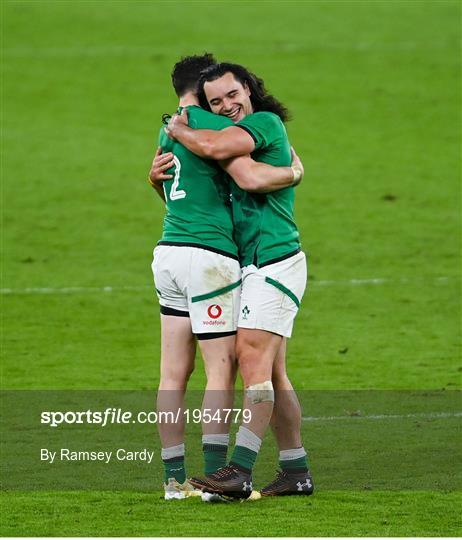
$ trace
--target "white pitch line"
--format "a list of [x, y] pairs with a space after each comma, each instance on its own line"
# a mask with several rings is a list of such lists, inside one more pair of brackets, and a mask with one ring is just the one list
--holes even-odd
[[358, 414], [335, 416], [319, 416], [321, 417], [308, 416], [302, 417], [302, 421], [311, 422], [338, 421], [347, 420], [379, 420], [396, 419], [417, 418], [432, 419], [445, 418], [462, 417], [462, 411], [458, 412], [440, 412], [420, 413], [396, 414], [362, 415]]
[[317, 286], [346, 285], [350, 285], [354, 286], [359, 285], [377, 285], [393, 283], [415, 283], [419, 281], [431, 281], [435, 283], [445, 283], [451, 280], [451, 278], [446, 276], [439, 276], [441, 277], [429, 278], [395, 278], [397, 279], [389, 278], [371, 278], [343, 280], [323, 280], [315, 281], [317, 280], [310, 281], [308, 278], [308, 287]]
[[93, 287], [64, 287], [60, 288], [46, 287], [9, 288], [4, 288], [0, 289], [0, 294], [3, 295], [26, 294], [61, 294], [84, 293], [108, 293], [122, 291], [140, 291], [150, 289], [154, 290], [154, 285], [147, 285], [143, 286], [115, 286]]
[[[72, 287], [37, 287], [15, 288], [0, 288], [0, 295], [31, 294], [61, 294], [84, 293], [105, 293], [129, 291], [141, 291], [149, 289], [154, 290], [154, 285], [142, 285], [138, 286], [113, 286], [91, 287], [78, 286]], [[324, 287], [342, 285], [352, 286], [371, 285], [377, 285], [397, 283], [415, 283], [419, 281], [430, 282], [437, 284], [442, 284], [448, 282], [454, 278], [445, 276], [432, 278], [372, 278], [341, 280], [316, 280], [308, 281], [308, 287]]]

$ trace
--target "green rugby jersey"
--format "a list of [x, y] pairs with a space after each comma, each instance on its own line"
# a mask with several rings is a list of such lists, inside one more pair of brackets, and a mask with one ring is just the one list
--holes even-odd
[[[232, 183], [232, 202], [235, 239], [238, 245], [241, 266], [252, 264], [262, 266], [278, 259], [283, 258], [300, 249], [299, 233], [293, 218], [294, 200], [294, 187], [288, 187], [268, 194], [249, 193], [240, 189], [236, 184]], [[236, 125], [246, 130], [254, 139], [255, 149], [251, 156], [255, 161], [263, 162], [276, 166], [290, 166], [291, 162], [290, 146], [284, 124], [276, 114], [269, 112], [258, 112], [247, 116]]]
[[[159, 244], [184, 244], [207, 248], [237, 258], [238, 249], [233, 239], [233, 227], [230, 197], [230, 181], [228, 176], [215, 161], [203, 159], [195, 155], [178, 142], [170, 140], [162, 128], [159, 137], [159, 144], [164, 152], [174, 152], [175, 166], [166, 172], [175, 176], [163, 182], [167, 211], [164, 221], [163, 234]], [[234, 124], [228, 118], [210, 113], [197, 106], [187, 106], [190, 127], [197, 129], [207, 129], [220, 130]]]

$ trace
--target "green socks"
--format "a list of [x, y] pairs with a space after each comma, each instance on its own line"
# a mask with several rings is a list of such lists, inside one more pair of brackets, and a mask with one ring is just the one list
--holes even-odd
[[162, 448], [161, 455], [164, 467], [164, 481], [167, 485], [169, 478], [174, 478], [178, 483], [183, 484], [186, 479], [186, 473], [184, 457], [185, 453], [184, 443], [176, 446], [163, 449]]
[[241, 425], [236, 436], [236, 445], [229, 463], [237, 465], [242, 468], [251, 471], [255, 463], [262, 441], [258, 436], [248, 429], [242, 426]]
[[240, 467], [246, 470], [252, 470], [256, 460], [258, 453], [250, 449], [243, 446], [236, 445], [233, 452], [230, 462], [232, 464], [238, 465]]
[[286, 450], [281, 450], [279, 454], [279, 464], [282, 470], [285, 470], [289, 472], [295, 470], [304, 470], [304, 471], [308, 470], [308, 464], [306, 452], [302, 446], [301, 448], [298, 448]]
[[229, 434], [211, 434], [207, 435], [203, 435], [202, 439], [204, 460], [204, 470], [206, 476], [214, 473], [220, 468], [225, 466], [229, 441]]
[[214, 473], [220, 468], [226, 466], [227, 446], [217, 445], [203, 444], [204, 464], [204, 469], [205, 475], [209, 475]]
[[174, 478], [178, 483], [183, 484], [186, 479], [186, 471], [185, 469], [184, 456], [183, 459], [177, 461], [169, 460], [163, 460], [164, 470], [164, 482], [167, 483], [170, 478]]

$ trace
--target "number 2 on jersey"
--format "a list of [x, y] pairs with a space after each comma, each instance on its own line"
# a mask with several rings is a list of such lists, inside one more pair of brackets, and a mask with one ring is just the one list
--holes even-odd
[[173, 200], [178, 200], [186, 197], [186, 191], [179, 189], [179, 185], [181, 166], [179, 159], [175, 155], [173, 159], [175, 166], [175, 171], [173, 183], [170, 190], [170, 200], [175, 201]]

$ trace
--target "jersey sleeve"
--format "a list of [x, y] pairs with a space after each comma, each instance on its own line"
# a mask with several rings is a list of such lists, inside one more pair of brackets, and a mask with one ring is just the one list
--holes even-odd
[[193, 129], [204, 129], [221, 130], [234, 125], [230, 119], [224, 116], [214, 114], [199, 107], [195, 106], [190, 106], [188, 109], [188, 125]]
[[162, 153], [166, 153], [167, 152], [172, 151], [173, 146], [173, 142], [166, 134], [164, 130], [164, 126], [162, 126], [159, 131], [158, 144], [162, 149]]
[[281, 128], [284, 126], [278, 116], [272, 113], [266, 112], [259, 112], [248, 115], [235, 125], [247, 131], [254, 141], [256, 150], [267, 147], [275, 140], [281, 136]]
[[165, 133], [164, 131], [164, 127], [161, 127], [159, 131], [158, 140], [158, 146], [162, 146], [162, 145], [164, 141], [164, 137]]

